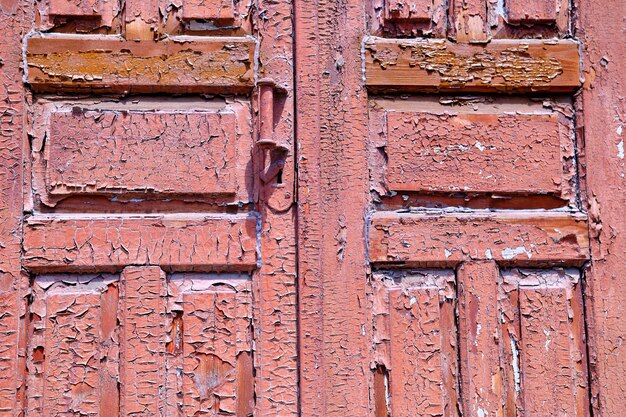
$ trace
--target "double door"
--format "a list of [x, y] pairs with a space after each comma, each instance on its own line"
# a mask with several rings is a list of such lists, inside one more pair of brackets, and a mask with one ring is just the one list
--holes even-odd
[[46, 2], [4, 0], [0, 14], [2, 103], [0, 237], [0, 340], [0, 411], [5, 415], [44, 416], [461, 416], [564, 416], [615, 415], [621, 406], [618, 345], [623, 335], [617, 293], [624, 270], [623, 197], [623, 147], [620, 142], [619, 111], [619, 48], [596, 23], [618, 19], [585, 0], [574, 5], [562, 0], [505, 1], [350, 0], [346, 2], [234, 1], [51, 0]]

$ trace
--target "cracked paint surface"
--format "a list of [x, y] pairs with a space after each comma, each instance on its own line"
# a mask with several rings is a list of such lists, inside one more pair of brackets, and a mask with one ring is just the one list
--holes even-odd
[[390, 38], [419, 37], [446, 37], [459, 43], [486, 43], [493, 39], [554, 38], [563, 38], [571, 35], [570, 20], [570, 3], [566, 0], [510, 0], [505, 2], [501, 0], [452, 0], [447, 2], [440, 0], [428, 1], [406, 0], [383, 1], [379, 0], [365, 1], [369, 17], [368, 26], [371, 30], [371, 34], [380, 35]]
[[70, 274], [38, 275], [33, 282], [28, 345], [28, 415], [58, 415], [68, 413], [84, 416], [183, 415], [250, 416], [254, 408], [252, 285], [251, 274], [219, 274], [179, 273], [168, 276], [158, 267], [125, 267], [120, 275], [104, 274], [82, 275]]
[[[387, 416], [408, 414], [489, 416], [551, 413], [586, 417], [612, 415], [624, 409], [622, 296], [623, 255], [623, 156], [620, 152], [622, 116], [618, 53], [621, 3], [552, 1], [454, 0], [450, 2], [381, 1], [259, 2], [138, 1], [46, 0], [30, 3], [3, 0], [0, 15], [0, 357], [0, 415], [88, 415]], [[276, 85], [272, 139], [289, 149], [282, 173], [270, 178], [260, 176], [277, 155], [252, 147], [261, 109], [254, 92], [255, 78], [272, 78]], [[384, 116], [376, 106], [383, 101], [421, 101], [410, 92], [454, 92], [448, 112], [432, 100]], [[236, 134], [228, 112], [215, 109], [222, 98], [118, 97], [129, 93], [226, 94], [225, 106], [241, 105]], [[110, 143], [97, 147], [101, 130], [125, 128], [116, 145], [133, 158], [117, 158]], [[203, 143], [190, 148], [174, 140], [190, 132], [215, 142], [227, 138], [217, 153]], [[205, 198], [204, 205], [186, 205], [180, 189], [203, 195], [230, 194], [232, 199]], [[570, 93], [580, 86], [579, 55], [585, 60], [583, 92], [558, 103], [553, 93]], [[500, 92], [540, 93], [544, 107], [513, 96], [494, 99]], [[448, 157], [437, 171], [427, 159], [440, 150]], [[201, 161], [180, 178], [175, 175], [195, 155]], [[67, 151], [91, 155], [90, 170]], [[24, 96], [20, 62], [33, 92]], [[467, 91], [490, 93], [477, 99], [457, 96]], [[20, 39], [29, 32], [24, 64]], [[166, 136], [165, 148], [147, 139]], [[293, 48], [293, 7], [298, 23]], [[421, 142], [427, 134], [443, 145]], [[406, 152], [418, 143], [424, 153]], [[406, 40], [406, 36], [447, 39]], [[481, 200], [462, 206], [463, 198]], [[444, 211], [424, 210], [444, 204]], [[485, 204], [484, 199], [510, 202]]]
[[[72, 113], [56, 113], [51, 116], [47, 180], [49, 192], [56, 194], [65, 194], [68, 190], [85, 188], [105, 191], [109, 189], [124, 191], [146, 190], [167, 193], [187, 193], [234, 192], [235, 173], [230, 169], [234, 162], [234, 113], [202, 114], [141, 114], [119, 115], [107, 111], [76, 115]], [[78, 136], [84, 132], [98, 133], [96, 138]], [[95, 139], [97, 147], [92, 146], [90, 142]]]
[[34, 174], [34, 187], [45, 204], [54, 205], [65, 196], [107, 194], [146, 196], [181, 195], [193, 195], [198, 198], [224, 194], [247, 202], [250, 197], [246, 188], [252, 180], [251, 153], [252, 140], [250, 131], [249, 106], [241, 100], [229, 103], [216, 101], [194, 102], [178, 100], [155, 109], [153, 102], [117, 103], [113, 102], [93, 103], [87, 102], [59, 103], [43, 101], [36, 111], [34, 134], [35, 138], [32, 143]]
[[180, 317], [180, 321], [172, 320], [168, 341], [169, 345], [167, 358], [168, 378], [177, 393], [176, 401], [168, 404], [168, 409], [182, 408], [184, 415], [227, 415], [248, 416], [254, 410], [254, 382], [252, 356], [253, 345], [252, 320], [252, 296], [250, 276], [232, 274], [212, 275], [182, 273], [171, 275], [168, 284], [168, 311], [171, 317]]
[[372, 0], [365, 3], [370, 17], [368, 24], [370, 25], [372, 33], [384, 35], [391, 37], [418, 36], [442, 36], [446, 30], [446, 23], [447, 7], [445, 0], [437, 0], [429, 2], [425, 2], [418, 0], [398, 0], [392, 1]]
[[364, 4], [360, 1], [340, 2], [323, 0], [319, 2], [294, 2], [299, 21], [296, 27], [296, 44], [298, 49], [296, 63], [297, 84], [298, 192], [298, 256], [299, 260], [298, 295], [300, 318], [300, 406], [302, 415], [336, 417], [361, 417], [371, 412], [374, 393], [369, 386], [373, 375], [368, 362], [371, 332], [366, 315], [366, 275], [368, 270], [364, 235], [369, 191], [367, 167], [367, 99], [363, 84], [361, 47], [365, 29]]
[[25, 252], [24, 263], [31, 270], [71, 269], [77, 271], [116, 269], [127, 264], [158, 265], [175, 270], [187, 269], [196, 270], [252, 269], [256, 267], [256, 217], [246, 215], [216, 216], [192, 215], [163, 215], [159, 216], [132, 216], [92, 217], [66, 216], [62, 218], [51, 216], [32, 216], [25, 227], [24, 248]]
[[[108, 406], [122, 415], [288, 416], [298, 414], [298, 395], [295, 218], [293, 213], [295, 162], [289, 157], [274, 178], [259, 175], [274, 156], [254, 146], [259, 114], [254, 81], [260, 77], [272, 78], [277, 86], [272, 137], [287, 149], [294, 149], [292, 2], [222, 3], [211, 11], [202, 2], [129, 2], [107, 22], [105, 2], [99, 3], [102, 17], [49, 15], [48, 4], [41, 4], [37, 26], [56, 33], [30, 33], [24, 46], [26, 82], [38, 94], [30, 100], [29, 137], [32, 158], [26, 160], [30, 212], [24, 245], [30, 274], [103, 272], [121, 273], [118, 319], [120, 359], [118, 404], [109, 398]], [[202, 97], [124, 96], [131, 93], [202, 93]]]
[[[387, 196], [392, 191], [439, 192], [487, 192], [511, 194], [550, 194], [572, 203], [576, 188], [572, 111], [567, 103], [536, 102], [498, 101], [492, 102], [473, 100], [465, 104], [455, 102], [448, 104], [434, 102], [427, 97], [411, 99], [392, 100], [383, 99], [372, 102], [370, 113], [370, 136], [372, 143], [372, 187], [381, 183]], [[442, 177], [441, 171], [448, 173]], [[383, 151], [383, 158], [378, 156]]]
[[28, 393], [27, 404], [29, 415], [38, 416], [68, 414], [85, 416], [116, 415], [119, 395], [118, 383], [120, 359], [119, 354], [120, 334], [117, 309], [119, 288], [115, 275], [41, 275], [36, 278], [31, 288], [33, 300], [30, 305], [30, 324], [27, 355], [28, 379]]
[[571, 8], [568, 0], [528, 0], [524, 1], [514, 0], [503, 1], [499, 0], [451, 0], [448, 19], [450, 23], [447, 34], [449, 38], [453, 39], [457, 42], [478, 43], [486, 43], [493, 39], [504, 38], [564, 38], [571, 34], [570, 26]]
[[135, 416], [160, 415], [164, 407], [166, 392], [165, 377], [166, 298], [167, 292], [165, 274], [159, 267], [150, 266], [142, 267], [129, 266], [124, 269], [120, 276], [122, 305], [120, 311], [121, 332], [120, 383], [120, 414], [127, 417]]
[[566, 264], [580, 266], [589, 256], [589, 242], [585, 217], [558, 213], [546, 213], [541, 216], [531, 213], [517, 213], [477, 214], [465, 213], [461, 214], [425, 213], [381, 213], [373, 215], [369, 234], [370, 258], [372, 262], [428, 265], [456, 265], [460, 262], [470, 260], [489, 260], [494, 259], [504, 263], [519, 263], [523, 265]]
[[464, 264], [458, 269], [459, 291], [459, 329], [461, 381], [463, 389], [463, 414], [474, 416], [504, 416], [504, 405], [501, 399], [503, 379], [503, 374], [499, 362], [500, 355], [499, 344], [501, 339], [498, 323], [497, 285], [499, 271], [494, 261], [484, 261]]
[[36, 8], [35, 23], [36, 28], [43, 31], [56, 30], [63, 32], [94, 33], [114, 33], [119, 31], [120, 27], [120, 14], [121, 4], [115, 1], [85, 0], [46, 0], [33, 2]]
[[22, 9], [19, 1], [10, 0], [1, 2], [0, 11], [0, 414], [12, 416], [17, 414], [22, 407], [25, 393], [25, 360], [24, 356], [26, 333], [22, 323], [26, 313], [26, 298], [28, 278], [21, 270], [21, 230], [22, 194], [20, 190], [22, 182], [22, 153], [25, 116], [24, 89], [21, 80], [20, 64], [21, 60], [21, 48], [20, 41], [22, 34], [21, 22], [27, 13]]
[[47, 35], [29, 37], [26, 42], [26, 79], [30, 86], [37, 90], [54, 92], [63, 89], [69, 91], [106, 91], [139, 93], [160, 91], [181, 93], [202, 92], [232, 93], [250, 91], [254, 84], [253, 69], [255, 42], [247, 38], [231, 38], [227, 40], [197, 40], [185, 39], [164, 41], [157, 43], [151, 41], [137, 42], [101, 37], [95, 37], [91, 39], [71, 38]]
[[383, 403], [377, 398], [374, 405], [378, 413], [381, 408], [385, 410], [384, 415], [457, 416], [458, 385], [456, 325], [455, 320], [455, 277], [452, 270], [417, 270], [413, 271], [392, 271], [378, 272], [373, 275], [372, 289], [373, 297], [372, 303], [374, 367], [383, 365], [389, 374], [388, 403]]
[[516, 269], [502, 271], [502, 284], [499, 290], [499, 297], [502, 304], [502, 338], [511, 340], [510, 350], [505, 342], [502, 347], [505, 370], [514, 381], [508, 381], [507, 394], [510, 398], [509, 404], [515, 407], [518, 413], [547, 413], [551, 415], [568, 415], [587, 416], [589, 408], [583, 304], [579, 270], [532, 270]]
[[580, 0], [577, 10], [576, 32], [584, 41], [582, 46], [585, 83], [577, 105], [578, 114], [577, 123], [581, 130], [585, 165], [582, 175], [585, 188], [583, 198], [592, 219], [590, 227], [592, 262], [585, 269], [586, 286], [585, 298], [589, 332], [589, 363], [591, 374], [592, 403], [594, 414], [603, 416], [618, 415], [626, 408], [626, 347], [624, 340], [626, 325], [624, 321], [626, 301], [624, 288], [626, 241], [626, 223], [624, 219], [624, 204], [626, 192], [626, 166], [615, 150], [615, 146], [621, 142], [621, 126], [625, 120], [623, 68], [625, 64], [622, 44], [615, 41], [622, 36], [622, 18], [614, 11], [624, 9], [621, 1], [606, 1], [601, 8], [591, 0]]
[[183, 0], [183, 19], [203, 19], [216, 22], [220, 22], [222, 21], [232, 23], [235, 19], [235, 13], [233, 1], [218, 0], [209, 2], [204, 0]]

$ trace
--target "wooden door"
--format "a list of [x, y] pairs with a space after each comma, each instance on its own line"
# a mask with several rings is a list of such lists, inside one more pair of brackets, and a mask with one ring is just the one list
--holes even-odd
[[248, 2], [61, 0], [22, 2], [2, 1], [2, 200], [2, 258], [0, 414], [36, 416], [288, 416], [297, 414], [296, 275], [294, 208], [292, 14], [290, 1]]
[[352, 0], [338, 1], [0, 0], [0, 416], [416, 416], [618, 416], [626, 409], [623, 351], [626, 235], [623, 130], [623, 2], [588, 0]]
[[558, 416], [621, 415], [624, 409], [623, 344], [623, 286], [625, 243], [623, 218], [625, 195], [622, 129], [624, 90], [618, 68], [624, 61], [619, 2], [540, 0], [522, 1], [452, 0], [350, 0], [341, 2], [297, 3], [296, 16], [297, 137], [299, 146], [299, 264], [301, 407], [303, 416]]

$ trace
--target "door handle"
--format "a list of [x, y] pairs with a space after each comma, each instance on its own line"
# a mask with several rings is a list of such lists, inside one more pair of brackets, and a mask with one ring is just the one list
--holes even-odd
[[289, 154], [289, 148], [284, 141], [278, 140], [274, 137], [274, 101], [275, 94], [281, 92], [272, 78], [265, 78], [257, 81], [259, 98], [259, 136], [256, 144], [264, 156], [264, 168], [260, 175], [260, 179], [264, 184], [268, 183], [279, 175], [280, 171], [284, 168], [286, 159]]
[[[258, 93], [258, 137], [255, 144], [262, 165], [258, 176], [262, 194], [268, 205], [276, 210], [283, 210], [289, 207], [293, 201], [292, 185], [283, 181], [283, 170], [287, 165], [287, 158], [292, 154], [290, 141], [276, 137], [274, 126], [275, 124], [276, 95], [281, 94], [286, 95], [287, 91], [276, 84], [272, 78], [264, 78], [257, 81]], [[290, 174], [288, 178], [294, 178]]]

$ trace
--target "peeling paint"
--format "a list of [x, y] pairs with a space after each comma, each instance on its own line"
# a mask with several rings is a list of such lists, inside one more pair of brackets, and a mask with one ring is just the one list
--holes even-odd
[[[34, 107], [33, 146], [34, 189], [43, 203], [52, 207], [63, 198], [81, 195], [125, 195], [126, 199], [133, 195], [158, 198], [187, 195], [198, 199], [229, 195], [231, 199], [246, 202], [252, 200], [248, 182], [253, 173], [250, 151], [252, 141], [249, 103], [235, 99], [226, 104], [223, 100], [199, 101], [172, 99], [166, 107], [148, 99], [121, 102], [87, 100], [67, 102], [39, 99]], [[129, 202], [143, 201], [128, 198]]]
[[253, 62], [255, 43], [247, 38], [236, 38], [197, 42], [183, 39], [181, 43], [173, 40], [160, 43], [123, 41], [117, 38], [95, 37], [90, 39], [30, 36], [27, 40], [25, 65], [29, 67], [27, 81], [32, 87], [41, 91], [76, 90], [96, 90], [146, 92], [212, 92], [228, 89], [232, 93], [250, 90], [253, 86]]
[[[514, 0], [292, 2], [287, 0], [208, 3], [194, 0], [137, 1], [49, 0], [26, 3], [4, 0], [0, 14], [0, 391], [0, 413], [38, 415], [249, 415], [398, 416], [414, 413], [430, 416], [578, 415], [615, 415], [623, 410], [621, 282], [623, 263], [623, 147], [621, 120], [605, 118], [620, 108], [619, 2]], [[260, 110], [255, 83], [262, 76], [277, 80], [271, 131], [290, 150], [278, 182], [259, 180], [271, 153], [254, 147]], [[573, 93], [580, 87], [580, 60], [589, 79], [582, 93], [556, 99], [554, 93]], [[454, 96], [412, 96], [412, 92], [451, 92]], [[530, 93], [528, 97], [500, 95], [504, 92]], [[490, 93], [472, 98], [464, 92]], [[187, 93], [203, 96], [172, 98]]]
[[518, 255], [525, 254], [528, 256], [528, 260], [532, 258], [532, 253], [528, 250], [527, 250], [525, 246], [519, 246], [515, 248], [506, 248], [502, 250], [502, 255], [503, 259], [508, 260], [512, 259]]
[[[426, 91], [454, 90], [475, 91], [490, 91], [504, 89], [511, 91], [544, 90], [571, 90], [579, 85], [579, 55], [577, 43], [562, 40], [554, 43], [538, 41], [492, 41], [484, 46], [457, 44], [442, 40], [386, 40], [370, 37], [365, 44], [366, 79], [367, 85], [375, 89], [395, 89], [399, 88]], [[471, 18], [469, 23], [483, 22]]]
[[513, 372], [515, 391], [518, 395], [521, 389], [521, 375], [519, 365], [519, 352], [517, 348], [517, 344], [515, 339], [511, 334], [510, 339], [510, 343], [512, 355], [512, 360], [511, 365]]

